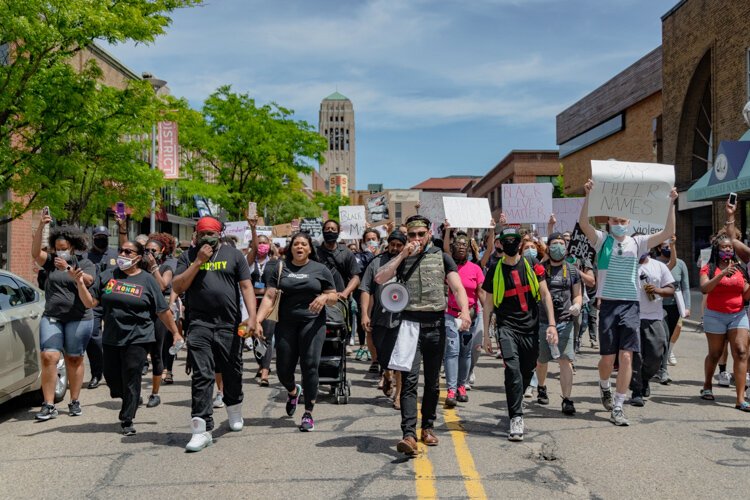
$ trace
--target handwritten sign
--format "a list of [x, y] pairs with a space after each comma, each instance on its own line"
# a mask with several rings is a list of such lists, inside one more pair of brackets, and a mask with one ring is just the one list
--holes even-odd
[[442, 224], [445, 218], [445, 210], [443, 202], [443, 197], [466, 197], [466, 193], [455, 193], [427, 192], [424, 191], [420, 193], [419, 208], [418, 213], [431, 221], [433, 232], [435, 232], [440, 224]]
[[699, 268], [704, 266], [705, 265], [709, 262], [712, 250], [712, 247], [706, 247], [708, 248], [701, 249], [700, 252], [699, 256], [698, 265]]
[[[577, 223], [580, 215], [581, 208], [584, 202], [585, 198], [565, 198], [553, 199], [553, 212], [557, 221], [554, 227], [554, 231], [560, 232], [571, 231]], [[544, 227], [546, 232], [546, 224]]]
[[592, 263], [594, 263], [595, 251], [592, 245], [590, 244], [588, 239], [582, 231], [579, 225], [576, 223], [571, 235], [571, 239], [568, 250], [570, 254], [580, 259], [587, 260]]
[[323, 218], [303, 218], [300, 222], [300, 231], [308, 233], [314, 240], [319, 240], [322, 236]]
[[665, 224], [657, 224], [630, 219], [630, 234], [637, 233], [641, 233], [649, 236], [657, 233], [665, 229]]
[[552, 183], [529, 183], [525, 184], [502, 184], [502, 209], [506, 216], [508, 223], [547, 223], [553, 210], [552, 198], [553, 188]]
[[339, 206], [339, 216], [341, 229], [340, 234], [340, 239], [345, 240], [358, 240], [361, 238], [366, 226], [365, 206]]
[[488, 198], [481, 198], [443, 197], [445, 217], [453, 228], [490, 228], [492, 218]]
[[248, 248], [250, 240], [252, 239], [246, 238], [246, 230], [248, 229], [248, 225], [247, 221], [239, 221], [235, 222], [229, 222], [225, 223], [224, 236], [233, 237], [237, 238], [237, 248], [243, 249]]
[[670, 205], [669, 195], [675, 181], [674, 166], [659, 164], [592, 160], [592, 179], [595, 185], [589, 195], [589, 216], [601, 215], [661, 224], [665, 223]]

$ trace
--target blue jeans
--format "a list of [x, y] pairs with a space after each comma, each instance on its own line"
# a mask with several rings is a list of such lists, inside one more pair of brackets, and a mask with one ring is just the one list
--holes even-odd
[[464, 386], [469, 375], [471, 367], [471, 357], [473, 344], [473, 338], [477, 329], [482, 323], [482, 318], [479, 314], [473, 321], [469, 330], [464, 332], [459, 332], [455, 317], [445, 314], [446, 332], [446, 336], [444, 360], [446, 383], [448, 390], [456, 390], [458, 386]]
[[43, 352], [47, 351], [60, 352], [68, 356], [83, 356], [93, 332], [94, 320], [92, 319], [77, 321], [62, 322], [44, 315], [41, 320], [40, 325], [40, 350]]

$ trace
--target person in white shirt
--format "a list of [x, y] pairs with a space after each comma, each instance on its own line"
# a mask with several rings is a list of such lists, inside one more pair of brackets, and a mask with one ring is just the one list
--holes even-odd
[[638, 272], [640, 320], [640, 351], [633, 354], [631, 387], [632, 393], [630, 404], [634, 406], [644, 406], [643, 398], [650, 396], [649, 380], [658, 372], [661, 366], [661, 360], [667, 348], [667, 337], [664, 320], [663, 297], [670, 297], [674, 295], [675, 290], [673, 277], [667, 266], [658, 260], [646, 254], [640, 257]]

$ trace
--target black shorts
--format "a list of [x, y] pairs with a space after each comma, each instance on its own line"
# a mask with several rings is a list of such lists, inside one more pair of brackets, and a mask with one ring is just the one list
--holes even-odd
[[635, 352], [640, 352], [640, 310], [638, 301], [619, 301], [602, 299], [599, 311], [599, 329], [600, 355], [615, 355], [621, 350]]

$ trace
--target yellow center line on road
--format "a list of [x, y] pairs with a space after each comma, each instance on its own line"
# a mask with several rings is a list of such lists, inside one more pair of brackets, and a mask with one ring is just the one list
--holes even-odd
[[[417, 456], [414, 460], [414, 465], [417, 499], [433, 499], [438, 498], [433, 465], [427, 454], [428, 447], [421, 442], [417, 436], [419, 452]], [[418, 420], [421, 420], [421, 402], [417, 407], [418, 416]]]

